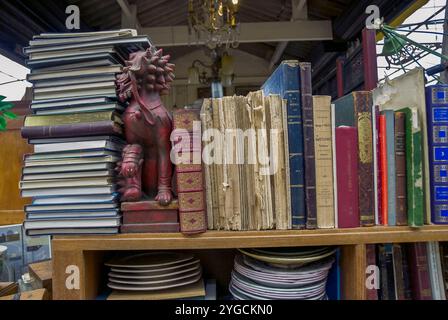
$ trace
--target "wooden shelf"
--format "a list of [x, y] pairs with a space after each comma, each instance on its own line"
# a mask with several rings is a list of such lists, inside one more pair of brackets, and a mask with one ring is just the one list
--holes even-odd
[[155, 234], [121, 234], [110, 236], [73, 236], [55, 237], [52, 243], [54, 250], [139, 250], [162, 249], [221, 249], [230, 248], [306, 246], [325, 245], [350, 245], [380, 243], [441, 241], [448, 241], [448, 226], [425, 226], [420, 228], [400, 227], [372, 227], [349, 229], [270, 231], [240, 231], [211, 231], [195, 236], [185, 236], [179, 233]]

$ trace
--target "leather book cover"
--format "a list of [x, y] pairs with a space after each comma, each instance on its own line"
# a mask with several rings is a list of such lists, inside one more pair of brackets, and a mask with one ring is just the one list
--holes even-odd
[[427, 248], [426, 243], [421, 242], [419, 243], [415, 243], [409, 244], [408, 250], [409, 264], [410, 275], [411, 281], [412, 295], [414, 300], [432, 300], [432, 291], [431, 287], [429, 274], [428, 263]]
[[406, 185], [406, 147], [405, 124], [405, 114], [401, 112], [395, 112], [395, 155], [396, 177], [396, 225], [402, 226], [407, 224], [407, 199], [406, 192], [407, 194]]
[[166, 206], [162, 206], [156, 201], [150, 201], [128, 202], [122, 202], [121, 205], [121, 210], [124, 211], [137, 211], [168, 210], [177, 210], [178, 208], [178, 202], [177, 200], [173, 200], [170, 204]]
[[375, 203], [375, 225], [381, 225], [383, 224], [381, 212], [382, 212], [382, 202], [381, 204], [382, 196], [381, 171], [381, 163], [380, 140], [379, 136], [380, 126], [380, 112], [378, 106], [374, 106], [372, 110], [374, 124], [373, 133], [374, 141], [373, 139], [374, 149], [374, 177]]
[[393, 259], [393, 267], [395, 283], [395, 290], [396, 300], [405, 300], [405, 282], [403, 268], [402, 249], [400, 244], [394, 244], [392, 245], [393, 255], [392, 253]]
[[410, 274], [409, 264], [408, 251], [405, 244], [400, 244], [401, 248], [402, 266], [403, 277], [404, 293], [404, 300], [412, 300], [411, 275]]
[[381, 181], [381, 220], [384, 226], [388, 226], [388, 203], [389, 199], [388, 186], [387, 179], [388, 181], [387, 170], [387, 150], [386, 121], [386, 117], [383, 113], [380, 117], [380, 130], [379, 134], [380, 140], [380, 147]]
[[303, 130], [304, 150], [305, 186], [306, 229], [314, 229], [318, 227], [317, 214], [316, 179], [316, 166], [315, 141], [314, 132], [315, 128], [314, 123], [312, 87], [311, 70], [311, 63], [300, 63], [300, 85], [301, 91], [302, 113]]
[[157, 223], [175, 223], [179, 222], [178, 217], [178, 212], [177, 208], [172, 210], [148, 211], [126, 211], [122, 212], [123, 224], [136, 224]]
[[[377, 266], [376, 253], [376, 245], [374, 244], [370, 244], [366, 245], [366, 265], [369, 266]], [[366, 299], [369, 300], [378, 300], [378, 290], [374, 288], [370, 289], [366, 288]]]
[[114, 111], [99, 111], [101, 112], [79, 113], [75, 113], [59, 115], [29, 115], [25, 118], [23, 127], [38, 126], [66, 125], [69, 124], [79, 124], [89, 122], [96, 122], [113, 121], [118, 123], [122, 123], [120, 116]]
[[374, 205], [374, 181], [373, 177], [374, 173], [373, 166], [373, 148], [372, 125], [372, 96], [370, 92], [364, 91], [360, 91], [358, 92], [353, 92], [354, 100], [354, 109], [358, 131], [358, 173], [359, 177], [358, 181], [359, 191], [359, 203], [361, 226], [372, 226], [375, 224]]
[[291, 197], [292, 229], [301, 229], [305, 227], [306, 223], [305, 192], [304, 151], [304, 147], [302, 115], [302, 108], [299, 76], [300, 78], [299, 62], [296, 60], [287, 60], [282, 62], [278, 68], [274, 71], [267, 81], [263, 84], [262, 89], [265, 95], [274, 94], [278, 94], [287, 101], [286, 109], [287, 113], [289, 153], [289, 158], [290, 180], [289, 184]]
[[120, 228], [121, 233], [175, 233], [180, 231], [179, 223], [151, 223], [145, 224], [140, 223], [136, 224], [122, 224]]
[[[187, 234], [193, 234], [207, 231], [207, 218], [204, 185], [204, 175], [201, 157], [200, 166], [194, 154], [200, 150], [193, 150], [193, 147], [183, 146], [182, 152], [187, 153], [190, 157], [190, 161], [184, 162], [184, 165], [175, 167], [179, 207], [179, 212], [180, 232]], [[193, 136], [194, 129], [201, 129], [201, 124], [199, 110], [189, 109], [176, 110], [173, 115], [173, 133], [175, 138], [184, 135], [186, 131], [190, 133], [190, 140], [196, 145], [201, 146], [201, 142], [195, 143], [193, 142], [198, 139], [198, 134]], [[179, 129], [179, 133], [175, 132]], [[177, 153], [175, 156], [178, 157]]]
[[335, 129], [336, 135], [336, 152], [337, 184], [338, 228], [354, 228], [360, 226], [358, 184], [358, 152], [357, 147], [358, 143], [357, 139], [358, 139], [357, 129], [354, 127], [343, 126]]
[[36, 126], [22, 127], [21, 134], [24, 139], [54, 138], [60, 138], [103, 135], [122, 135], [123, 131], [122, 126], [112, 121], [101, 121], [99, 122], [91, 122], [61, 125], [47, 126]]

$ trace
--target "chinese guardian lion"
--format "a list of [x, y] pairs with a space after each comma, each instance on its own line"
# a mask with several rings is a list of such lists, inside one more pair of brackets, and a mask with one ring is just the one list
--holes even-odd
[[122, 154], [122, 161], [118, 163], [117, 170], [122, 178], [120, 185], [121, 200], [129, 202], [141, 200], [145, 195], [164, 206], [170, 204], [173, 198], [172, 185], [173, 166], [170, 159], [170, 152], [171, 146], [170, 135], [172, 131], [172, 116], [162, 103], [160, 96], [167, 94], [174, 79], [174, 64], [169, 63], [170, 55], [163, 55], [162, 49], [156, 51], [152, 48], [130, 54], [122, 73], [116, 79], [119, 101], [129, 104], [123, 114], [123, 120], [127, 144], [124, 148]]

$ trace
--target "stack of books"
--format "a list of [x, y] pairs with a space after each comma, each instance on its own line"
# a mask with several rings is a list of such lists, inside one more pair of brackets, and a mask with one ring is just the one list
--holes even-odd
[[374, 281], [378, 281], [375, 286], [371, 286], [368, 290], [368, 300], [446, 300], [446, 292], [447, 288], [446, 277], [447, 272], [446, 257], [446, 245], [436, 242], [429, 242], [427, 243], [397, 244], [387, 244], [369, 245], [367, 249], [367, 261], [378, 266], [380, 273], [379, 277], [368, 277]]
[[42, 34], [34, 37], [29, 46], [23, 50], [28, 56], [28, 66], [32, 69], [27, 79], [34, 85], [33, 100], [30, 107], [33, 114], [26, 117], [21, 135], [34, 145], [34, 153], [25, 155], [23, 173], [20, 186], [23, 197], [33, 197], [32, 204], [25, 207], [26, 217], [24, 226], [28, 235], [55, 234], [106, 234], [117, 233], [120, 225], [120, 219], [115, 172], [116, 162], [121, 159], [121, 151], [124, 146], [122, 121], [120, 115], [125, 107], [118, 102], [115, 85], [116, 74], [121, 72], [125, 61], [131, 51], [147, 49], [151, 44], [147, 37], [138, 37], [133, 29], [103, 32]]

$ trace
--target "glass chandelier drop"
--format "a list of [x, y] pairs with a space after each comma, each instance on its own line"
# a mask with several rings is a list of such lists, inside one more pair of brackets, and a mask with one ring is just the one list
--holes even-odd
[[190, 36], [194, 34], [197, 42], [202, 41], [211, 49], [223, 46], [236, 48], [238, 45], [239, 24], [237, 20], [237, 16], [239, 7], [239, 0], [189, 0], [188, 9], [188, 23]]

